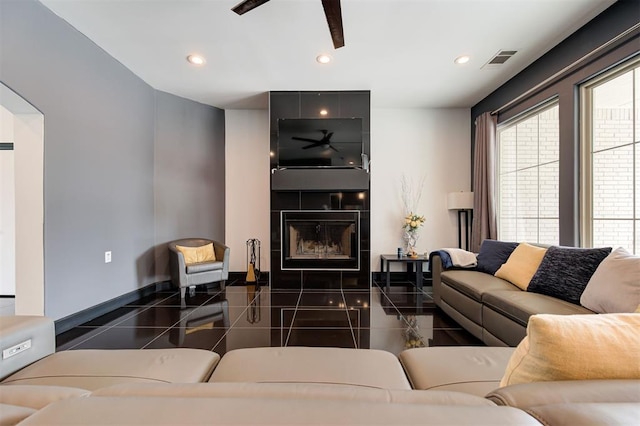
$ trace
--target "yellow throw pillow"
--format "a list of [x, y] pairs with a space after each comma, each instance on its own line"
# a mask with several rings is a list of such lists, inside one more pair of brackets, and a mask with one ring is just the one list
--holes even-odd
[[547, 250], [546, 248], [537, 247], [526, 243], [520, 243], [507, 259], [507, 262], [502, 265], [495, 274], [495, 276], [506, 280], [512, 283], [521, 289], [526, 290], [529, 283], [540, 265]]
[[527, 335], [520, 343], [511, 357], [500, 385], [505, 386], [513, 384], [543, 381], [617, 379], [640, 379], [640, 315], [630, 313], [614, 314], [558, 315], [544, 314], [534, 315], [530, 317], [527, 329]]
[[204, 262], [216, 261], [216, 258], [212, 243], [202, 246], [196, 247], [192, 247], [176, 245], [176, 249], [182, 253], [184, 257], [186, 265]]

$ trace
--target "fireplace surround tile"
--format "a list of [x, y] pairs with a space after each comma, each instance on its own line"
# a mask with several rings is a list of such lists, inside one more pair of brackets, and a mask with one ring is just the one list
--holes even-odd
[[[370, 258], [369, 252], [370, 244], [370, 176], [367, 170], [353, 169], [298, 169], [276, 170], [271, 172], [271, 263], [270, 276], [272, 290], [301, 288], [317, 290], [346, 289], [362, 289], [369, 292], [371, 287]], [[319, 210], [360, 211], [359, 230], [359, 270], [345, 270], [331, 271], [306, 269], [301, 271], [282, 270], [281, 260], [283, 239], [280, 218], [281, 210]], [[270, 92], [270, 150], [277, 155], [270, 158], [272, 169], [278, 164], [277, 153], [277, 119], [320, 118], [319, 111], [325, 108], [328, 112], [327, 117], [336, 118], [362, 118], [363, 127], [362, 134], [364, 153], [370, 154], [370, 91], [339, 91], [335, 92]]]

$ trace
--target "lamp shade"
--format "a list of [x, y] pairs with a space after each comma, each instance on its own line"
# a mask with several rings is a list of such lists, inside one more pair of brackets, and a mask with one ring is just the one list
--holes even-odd
[[447, 206], [449, 210], [473, 210], [473, 204], [474, 192], [466, 192], [460, 191], [458, 192], [453, 192], [448, 194], [447, 202]]

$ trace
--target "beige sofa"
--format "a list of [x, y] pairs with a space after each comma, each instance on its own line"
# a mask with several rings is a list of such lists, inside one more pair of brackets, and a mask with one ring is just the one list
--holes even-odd
[[437, 253], [430, 257], [433, 282], [433, 296], [435, 304], [469, 332], [489, 346], [516, 346], [525, 337], [528, 320], [531, 315], [543, 313], [550, 314], [587, 314], [593, 312], [583, 307], [547, 295], [523, 291], [512, 283], [489, 274], [472, 270], [443, 270], [442, 259]]
[[397, 357], [384, 351], [331, 348], [280, 347], [241, 349], [229, 352], [220, 360], [216, 353], [197, 349], [72, 351], [53, 353], [51, 343], [53, 334], [52, 321], [41, 317], [0, 318], [0, 334], [3, 352], [30, 340], [28, 348], [0, 361], [0, 424], [42, 425], [87, 424], [441, 424], [541, 424], [583, 423], [588, 420], [606, 424], [624, 424], [640, 416], [640, 382], [636, 380], [609, 380], [517, 385], [496, 389], [513, 348], [452, 347], [410, 349]]

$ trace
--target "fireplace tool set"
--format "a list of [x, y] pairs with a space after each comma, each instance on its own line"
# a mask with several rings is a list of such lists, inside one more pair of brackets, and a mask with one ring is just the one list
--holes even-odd
[[260, 266], [260, 241], [257, 239], [250, 239], [246, 241], [247, 264], [248, 264], [246, 277], [245, 281], [247, 290], [247, 321], [251, 324], [259, 322], [261, 318], [260, 301], [260, 296], [261, 290], [259, 282], [261, 269]]

